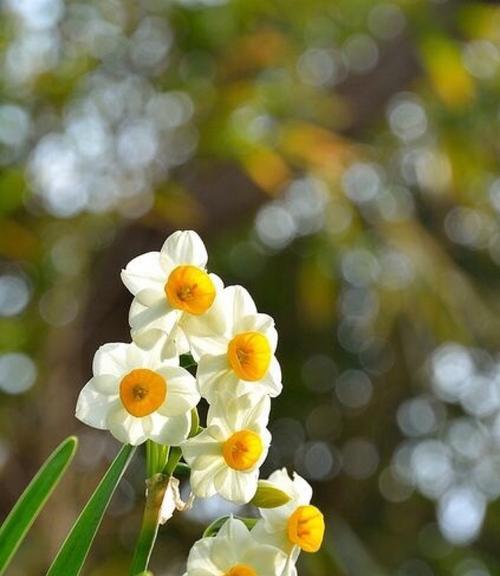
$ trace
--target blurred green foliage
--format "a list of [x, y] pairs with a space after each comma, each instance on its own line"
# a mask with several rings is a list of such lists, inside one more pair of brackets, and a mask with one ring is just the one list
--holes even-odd
[[[0, 160], [0, 431], [1, 509], [5, 514], [32, 473], [64, 433], [82, 434], [82, 457], [50, 517], [41, 520], [11, 576], [38, 574], [42, 571], [114, 450], [111, 440], [80, 427], [72, 417], [77, 394], [89, 375], [92, 352], [103, 342], [128, 338], [126, 318], [129, 300], [117, 273], [134, 255], [157, 248], [173, 228], [197, 228], [208, 242], [212, 269], [230, 283], [245, 283], [261, 308], [275, 317], [281, 337], [279, 350], [286, 386], [273, 411], [273, 443], [268, 467], [293, 466], [310, 479], [331, 526], [323, 553], [302, 559], [302, 575], [334, 575], [340, 564], [352, 576], [368, 574], [482, 576], [499, 572], [497, 499], [500, 494], [498, 321], [500, 178], [499, 170], [500, 10], [495, 3], [411, 0], [177, 1], [8, 1], [1, 7]], [[142, 470], [135, 469], [121, 488], [93, 559], [92, 576], [124, 573], [139, 523]], [[188, 548], [216, 513], [213, 509], [174, 523], [162, 532], [153, 568], [156, 575], [182, 574]]]

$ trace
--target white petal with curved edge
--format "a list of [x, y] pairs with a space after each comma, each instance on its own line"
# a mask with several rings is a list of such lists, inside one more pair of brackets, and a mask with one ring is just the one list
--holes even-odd
[[235, 564], [240, 563], [246, 551], [251, 550], [255, 545], [255, 541], [246, 527], [240, 520], [230, 517], [223, 525], [214, 540], [215, 540], [211, 553], [212, 562], [225, 572], [231, 568]]
[[281, 550], [286, 554], [288, 554], [293, 550], [294, 546], [288, 539], [287, 534], [287, 526], [286, 522], [277, 527], [270, 527], [267, 521], [260, 519], [252, 529], [252, 534], [257, 541], [266, 544], [276, 547]]
[[223, 292], [224, 306], [227, 312], [228, 322], [231, 326], [230, 331], [232, 336], [241, 331], [239, 328], [239, 324], [244, 317], [248, 315], [253, 315], [257, 313], [257, 308], [249, 292], [243, 287], [239, 285], [235, 285], [226, 287]]
[[127, 350], [128, 344], [124, 343], [107, 343], [100, 347], [95, 353], [93, 361], [93, 374], [97, 376], [104, 375], [113, 375], [117, 377], [120, 377], [128, 372], [127, 355]]
[[197, 366], [196, 378], [202, 395], [210, 401], [214, 398], [214, 394], [220, 391], [226, 390], [231, 391], [235, 391], [238, 382], [238, 378], [230, 368], [227, 358], [227, 354], [216, 355], [218, 356], [206, 355], [202, 356]]
[[210, 474], [207, 474], [205, 470], [201, 471], [197, 470], [192, 470], [190, 477], [190, 481], [192, 490], [195, 495], [202, 498], [207, 498], [216, 494], [216, 492], [213, 480], [216, 473], [224, 466], [219, 462], [210, 468]]
[[260, 576], [274, 576], [278, 575], [283, 576], [282, 572], [287, 564], [287, 557], [285, 553], [277, 548], [266, 544], [260, 544], [252, 537], [253, 545], [243, 552], [241, 558], [242, 564], [249, 564], [256, 572]]
[[269, 396], [261, 396], [249, 409], [249, 410], [243, 413], [241, 421], [241, 427], [259, 430], [260, 429], [265, 429], [269, 420], [271, 406], [271, 402]]
[[243, 504], [249, 502], [255, 494], [257, 489], [258, 473], [258, 469], [250, 472], [245, 472], [237, 471], [227, 467], [223, 467], [214, 477], [214, 484], [217, 491], [223, 498], [233, 502]]
[[166, 300], [164, 292], [157, 289], [148, 288], [139, 291], [135, 297], [140, 304], [146, 307], [150, 307], [154, 306], [160, 302]]
[[106, 422], [111, 434], [121, 442], [125, 444], [138, 445], [142, 444], [148, 437], [147, 430], [149, 422], [148, 417], [144, 418], [137, 418], [129, 414], [121, 404], [122, 403], [118, 403], [109, 411]]
[[91, 384], [95, 391], [106, 396], [112, 396], [117, 397], [119, 393], [120, 378], [110, 375], [101, 375], [99, 376], [95, 376], [89, 381], [89, 385]]
[[180, 327], [174, 327], [161, 341], [161, 357], [164, 358], [177, 357], [183, 354], [187, 354], [190, 350], [188, 341], [183, 331]]
[[137, 331], [155, 328], [168, 332], [176, 321], [179, 315], [179, 311], [171, 309], [166, 299], [159, 300], [155, 305], [148, 307], [144, 306], [134, 297], [129, 314], [129, 323], [132, 329]]
[[312, 488], [308, 482], [294, 471], [293, 477], [293, 481], [296, 492], [298, 499], [299, 505], [305, 505], [309, 504], [312, 498]]
[[288, 557], [284, 568], [280, 576], [297, 576], [298, 572], [295, 563], [300, 553], [297, 546]]
[[187, 561], [187, 571], [186, 576], [209, 576], [213, 576], [214, 572], [218, 570], [218, 567], [211, 561], [212, 549], [215, 538], [203, 538], [196, 542], [190, 550]]
[[248, 394], [238, 397], [234, 397], [230, 391], [224, 391], [217, 394], [214, 401], [209, 407], [207, 418], [207, 425], [210, 427], [214, 425], [218, 426], [223, 431], [230, 434], [243, 428], [248, 419], [247, 414], [253, 414], [257, 405], [261, 402], [267, 402], [264, 398], [252, 394]]
[[210, 423], [206, 429], [208, 435], [215, 440], [219, 442], [223, 442], [231, 435], [233, 431], [226, 425], [222, 426], [216, 423]]
[[195, 231], [176, 231], [167, 238], [162, 247], [160, 253], [164, 268], [173, 267], [181, 265], [191, 265], [205, 268], [208, 260], [208, 256], [206, 248], [200, 236]]
[[242, 318], [239, 324], [239, 332], [254, 331], [259, 332], [265, 335], [268, 340], [273, 354], [276, 350], [278, 337], [276, 329], [275, 330], [274, 320], [270, 315], [259, 313], [254, 315], [250, 315]]
[[206, 429], [194, 437], [187, 440], [181, 447], [182, 452], [186, 462], [191, 465], [196, 459], [207, 456], [208, 457], [214, 457], [221, 458], [221, 443], [214, 439]]
[[282, 377], [281, 368], [279, 363], [277, 359], [273, 356], [271, 360], [270, 366], [268, 371], [264, 377], [257, 383], [262, 386], [266, 388], [266, 393], [270, 395], [273, 398], [279, 395], [282, 391], [283, 386], [282, 383]]
[[117, 396], [111, 396], [102, 394], [97, 391], [92, 380], [84, 386], [79, 395], [77, 402], [75, 416], [84, 423], [92, 427], [99, 429], [107, 429], [107, 417], [110, 410], [118, 403]]
[[151, 439], [161, 444], [173, 446], [177, 446], [183, 443], [186, 439], [190, 431], [191, 425], [191, 416], [189, 412], [183, 415], [168, 417], [164, 416], [158, 413], [154, 413], [150, 415], [152, 426], [149, 436]]
[[126, 268], [121, 271], [121, 279], [130, 292], [135, 295], [140, 291], [146, 289], [162, 290], [166, 280], [166, 276], [160, 264], [160, 252], [149, 252], [136, 257], [127, 264]]
[[274, 484], [278, 488], [288, 494], [292, 498], [289, 502], [282, 506], [271, 509], [260, 509], [261, 516], [265, 520], [267, 528], [285, 525], [288, 519], [298, 506], [303, 505], [308, 505], [312, 497], [312, 489], [308, 482], [294, 472], [293, 477], [293, 481], [289, 476], [287, 470], [284, 468], [274, 472], [269, 476], [268, 480]]
[[198, 391], [195, 379], [185, 368], [169, 366], [160, 368], [156, 371], [165, 378], [167, 385], [167, 394], [166, 399], [162, 406], [158, 409], [159, 413], [165, 416], [175, 416], [187, 413], [197, 405], [201, 398]]
[[216, 296], [211, 308], [201, 315], [183, 314], [180, 324], [189, 342], [192, 354], [196, 362], [203, 354], [208, 354], [217, 355], [226, 351], [228, 341], [225, 335], [227, 324], [227, 314], [222, 297], [221, 297], [223, 286], [222, 280], [215, 274], [208, 274], [216, 289]]

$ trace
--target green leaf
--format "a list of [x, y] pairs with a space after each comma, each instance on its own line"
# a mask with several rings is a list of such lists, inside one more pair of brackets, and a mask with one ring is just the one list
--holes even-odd
[[0, 529], [0, 575], [4, 572], [14, 554], [22, 542], [26, 534], [65, 472], [75, 453], [78, 442], [77, 437], [69, 437], [60, 444], [42, 466], [16, 503]]
[[58, 553], [54, 561], [47, 572], [47, 576], [76, 576], [80, 573], [108, 505], [115, 490], [130, 462], [135, 451], [135, 447], [126, 444], [121, 449], [81, 513]]
[[259, 480], [256, 493], [250, 503], [251, 504], [259, 508], [275, 508], [283, 505], [289, 502], [291, 498], [287, 493], [279, 489], [271, 482], [263, 480]]

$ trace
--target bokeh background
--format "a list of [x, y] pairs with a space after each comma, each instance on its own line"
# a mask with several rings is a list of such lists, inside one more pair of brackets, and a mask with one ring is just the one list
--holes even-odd
[[[0, 516], [4, 516], [41, 462], [65, 435], [76, 432], [82, 441], [77, 460], [18, 555], [8, 576], [40, 575], [119, 446], [108, 434], [83, 427], [72, 417], [78, 392], [90, 375], [92, 354], [101, 343], [128, 340], [127, 312], [131, 297], [119, 280], [119, 270], [135, 255], [159, 248], [166, 235], [177, 229], [196, 229], [208, 243], [211, 268], [229, 283], [243, 283], [253, 294], [259, 308], [275, 317], [280, 334], [279, 357], [284, 371], [284, 393], [272, 403], [273, 446], [264, 472], [283, 466], [296, 469], [314, 485], [316, 502], [328, 517], [328, 533], [321, 553], [300, 558], [302, 576], [488, 576], [500, 573], [500, 315], [500, 8], [495, 2], [400, 0], [90, 0], [3, 0], [0, 29]], [[118, 491], [85, 569], [89, 576], [126, 575], [143, 503], [144, 460], [138, 456]], [[188, 549], [209, 521], [232, 508], [213, 498], [162, 528], [152, 566], [157, 576], [182, 575]]]

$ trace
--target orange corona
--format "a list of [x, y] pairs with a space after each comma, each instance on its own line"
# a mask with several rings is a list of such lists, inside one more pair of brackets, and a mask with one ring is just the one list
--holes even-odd
[[233, 434], [229, 439], [225, 441], [222, 448], [223, 456], [228, 466], [236, 470], [244, 471], [252, 468], [258, 461], [263, 451], [263, 446], [261, 438], [257, 433], [250, 430], [242, 430]]
[[233, 566], [230, 570], [226, 572], [224, 576], [257, 576], [257, 572], [253, 568], [246, 564], [238, 564]]
[[216, 294], [215, 287], [209, 275], [203, 270], [195, 266], [187, 265], [176, 267], [170, 274], [164, 288], [167, 299], [169, 303], [172, 307], [194, 315], [200, 315], [207, 311], [213, 304]]
[[298, 507], [290, 517], [288, 521], [288, 538], [290, 542], [297, 545], [303, 550], [307, 552], [317, 552], [321, 546], [323, 539], [325, 529], [324, 518], [319, 509], [311, 505]]
[[272, 353], [268, 340], [264, 335], [258, 332], [245, 332], [235, 336], [230, 342], [228, 346], [228, 360], [231, 367], [238, 377], [243, 380], [252, 381], [256, 381], [262, 379], [267, 372], [269, 368]]
[[121, 402], [127, 411], [132, 415], [136, 417], [144, 417], [156, 411], [165, 401], [167, 394], [167, 382], [160, 374], [148, 369], [134, 369], [121, 380], [119, 389]]

